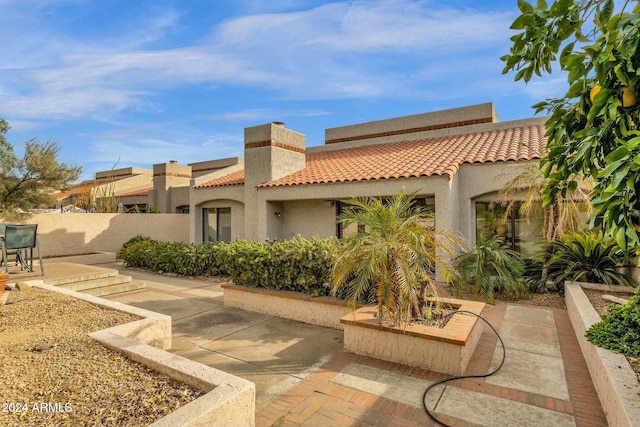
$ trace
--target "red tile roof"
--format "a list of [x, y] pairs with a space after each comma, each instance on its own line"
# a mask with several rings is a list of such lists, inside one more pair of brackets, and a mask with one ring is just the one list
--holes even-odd
[[[452, 177], [456, 174], [462, 164], [485, 163], [539, 159], [546, 145], [545, 128], [543, 123], [476, 133], [465, 135], [456, 135], [422, 140], [362, 146], [335, 150], [307, 153], [307, 161], [306, 168], [275, 181], [264, 183], [259, 187], [293, 186], [300, 185], [417, 177], [438, 175]], [[240, 185], [244, 183], [244, 171], [239, 171], [198, 186], [197, 188], [214, 187], [230, 185]]]
[[117, 195], [116, 197], [126, 197], [143, 196], [147, 196], [149, 192], [149, 191], [153, 189], [153, 186], [148, 188], [133, 191], [126, 193]]
[[240, 171], [233, 172], [228, 175], [215, 179], [199, 185], [194, 188], [206, 188], [227, 186], [240, 185], [244, 185], [244, 170], [238, 170]]

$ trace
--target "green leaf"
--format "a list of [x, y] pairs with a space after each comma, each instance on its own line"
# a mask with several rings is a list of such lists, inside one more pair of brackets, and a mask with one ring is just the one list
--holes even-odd
[[524, 29], [526, 24], [526, 20], [525, 16], [521, 15], [520, 14], [513, 22], [510, 27], [510, 29], [515, 30], [519, 30]]
[[524, 14], [530, 14], [534, 12], [534, 10], [533, 6], [526, 1], [524, 0], [518, 0], [517, 4], [520, 11]]
[[614, 8], [614, 4], [613, 0], [607, 0], [600, 10], [597, 15], [598, 20], [601, 25], [605, 25], [609, 20], [611, 17]]
[[617, 162], [624, 159], [627, 159], [631, 153], [630, 152], [628, 148], [624, 146], [620, 146], [612, 152], [605, 157], [605, 162], [608, 164], [613, 162]]
[[621, 227], [617, 227], [615, 234], [616, 243], [617, 243], [620, 248], [625, 249], [627, 248], [627, 244], [626, 237], [625, 229]]

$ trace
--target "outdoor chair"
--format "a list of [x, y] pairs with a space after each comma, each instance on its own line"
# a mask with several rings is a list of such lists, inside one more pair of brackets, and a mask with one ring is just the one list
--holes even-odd
[[16, 259], [16, 265], [20, 265], [22, 269], [33, 273], [33, 250], [36, 248], [40, 265], [41, 275], [44, 275], [44, 271], [41, 254], [37, 237], [37, 224], [4, 224], [4, 235], [1, 241], [2, 247], [2, 261], [5, 267], [5, 272], [9, 272], [9, 268], [8, 255], [15, 255]]

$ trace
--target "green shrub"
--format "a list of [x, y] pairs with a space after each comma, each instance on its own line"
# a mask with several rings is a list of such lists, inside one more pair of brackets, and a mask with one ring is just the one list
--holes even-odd
[[494, 293], [500, 293], [514, 297], [521, 298], [528, 294], [529, 290], [525, 285], [523, 280], [524, 266], [518, 253], [505, 247], [503, 237], [493, 236], [491, 238], [480, 240], [469, 252], [461, 254], [454, 260], [453, 265], [458, 277], [451, 284], [458, 293], [465, 287], [478, 294], [488, 303], [494, 303]]
[[218, 247], [214, 244], [195, 245], [190, 243], [158, 241], [148, 238], [140, 238], [136, 237], [123, 245], [117, 256], [129, 267], [141, 267], [153, 270], [179, 274], [187, 276], [214, 275], [226, 273], [219, 263], [217, 255]]
[[247, 286], [279, 290], [286, 290], [302, 292], [315, 296], [328, 295], [329, 290], [325, 285], [329, 280], [332, 255], [336, 240], [331, 238], [327, 239], [320, 239], [316, 237], [305, 239], [299, 236], [289, 240], [260, 242], [241, 240], [222, 245], [219, 251], [221, 263], [235, 283]]
[[553, 253], [547, 265], [548, 269], [548, 279], [552, 280], [556, 285], [561, 284], [566, 280], [619, 285], [636, 286], [632, 279], [618, 270], [625, 262], [626, 256], [613, 239], [604, 237], [602, 232], [584, 232], [567, 235], [553, 242]]
[[126, 251], [130, 247], [139, 243], [142, 242], [155, 241], [151, 238], [146, 236], [139, 235], [137, 235], [125, 242], [120, 250], [116, 255], [117, 260], [118, 259], [122, 259], [123, 250], [124, 251]]
[[122, 260], [126, 266], [133, 267], [149, 267], [149, 259], [154, 252], [158, 242], [150, 238], [140, 238], [136, 237], [124, 244], [118, 253], [117, 257]]
[[609, 309], [609, 314], [603, 316], [602, 321], [591, 326], [586, 333], [587, 340], [596, 345], [601, 347], [622, 353], [628, 356], [636, 358], [640, 357], [640, 294], [637, 293], [630, 298], [629, 302], [623, 305], [614, 304]]
[[329, 295], [329, 289], [325, 285], [329, 280], [332, 256], [335, 247], [336, 239], [320, 239], [316, 237], [308, 239], [297, 236], [289, 240], [260, 242], [239, 240], [229, 243], [209, 243], [196, 245], [191, 243], [156, 241], [149, 238], [137, 237], [124, 244], [118, 255], [127, 266], [148, 268], [155, 271], [169, 272], [189, 276], [228, 274], [235, 283], [253, 287], [303, 292], [314, 296]]

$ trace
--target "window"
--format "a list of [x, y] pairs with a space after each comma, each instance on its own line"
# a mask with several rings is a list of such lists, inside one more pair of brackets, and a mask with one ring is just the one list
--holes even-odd
[[203, 208], [203, 242], [227, 242], [231, 241], [231, 208]]
[[540, 241], [542, 234], [542, 216], [528, 219], [520, 216], [518, 212], [520, 207], [520, 203], [515, 203], [511, 212], [507, 212], [504, 206], [497, 205], [491, 206], [489, 202], [476, 202], [476, 241], [481, 240], [483, 236], [488, 237], [499, 235], [503, 237], [508, 247], [513, 250], [527, 256], [533, 255], [540, 247]]

